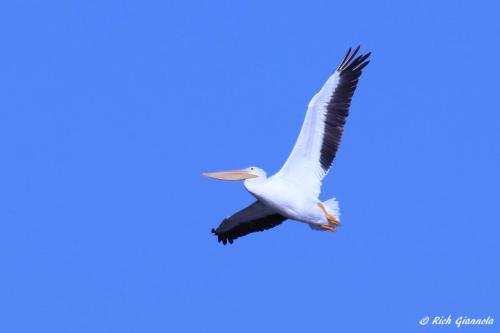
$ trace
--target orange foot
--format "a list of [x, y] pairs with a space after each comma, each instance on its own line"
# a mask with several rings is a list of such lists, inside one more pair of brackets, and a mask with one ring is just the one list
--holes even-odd
[[320, 224], [322, 225], [318, 225], [322, 228], [326, 230], [328, 230], [332, 232], [336, 232], [336, 228], [334, 226], [326, 225]]

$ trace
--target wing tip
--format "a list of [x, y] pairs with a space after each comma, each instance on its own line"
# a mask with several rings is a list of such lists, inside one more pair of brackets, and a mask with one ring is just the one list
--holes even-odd
[[356, 56], [361, 48], [361, 45], [358, 45], [354, 50], [350, 47], [347, 52], [339, 66], [338, 65], [337, 71], [342, 72], [346, 70], [355, 71], [361, 70], [369, 64], [370, 60], [367, 60], [373, 52], [369, 52], [365, 54], [360, 54], [357, 58]]
[[218, 239], [218, 243], [223, 243], [221, 244], [226, 245], [229, 241], [229, 244], [233, 244], [234, 239], [228, 235], [223, 232], [218, 232], [217, 229], [213, 228], [211, 229], [211, 233], [215, 235]]

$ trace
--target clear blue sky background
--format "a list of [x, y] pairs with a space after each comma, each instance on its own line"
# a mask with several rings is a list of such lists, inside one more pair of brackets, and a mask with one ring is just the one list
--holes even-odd
[[[248, 1], [13, 1], [0, 4], [0, 160], [0, 331], [5, 332], [393, 332], [456, 331], [452, 328], [421, 327], [417, 320], [426, 315], [494, 316], [500, 321], [499, 171], [500, 167], [499, 62], [500, 6], [497, 2], [447, 1], [320, 1], [288, 2]], [[232, 246], [221, 246], [209, 232], [225, 217], [253, 201], [240, 183], [222, 183], [200, 177], [203, 171], [258, 165], [273, 174], [282, 166], [295, 142], [308, 102], [337, 65], [348, 47], [358, 45], [374, 53], [356, 92], [341, 149], [323, 189], [322, 198], [338, 197], [343, 213], [343, 226], [336, 234], [313, 232], [305, 225], [290, 222], [272, 230], [242, 238]]]

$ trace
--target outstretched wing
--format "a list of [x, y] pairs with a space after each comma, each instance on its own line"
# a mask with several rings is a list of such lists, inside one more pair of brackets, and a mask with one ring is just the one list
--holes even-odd
[[343, 60], [334, 73], [327, 81], [322, 88], [311, 100], [299, 136], [291, 154], [279, 173], [284, 178], [310, 186], [310, 192], [319, 196], [322, 180], [330, 169], [340, 143], [343, 130], [349, 111], [350, 103], [363, 69], [369, 62], [368, 58], [371, 53], [355, 57], [360, 48], [359, 46], [352, 52], [350, 48]]
[[272, 209], [258, 201], [257, 201], [252, 204], [251, 205], [223, 220], [217, 229], [212, 229], [212, 232], [218, 237], [218, 241], [223, 243], [224, 245], [228, 242], [232, 244], [235, 239], [257, 231], [263, 231], [274, 227], [282, 223], [287, 218], [272, 210]]

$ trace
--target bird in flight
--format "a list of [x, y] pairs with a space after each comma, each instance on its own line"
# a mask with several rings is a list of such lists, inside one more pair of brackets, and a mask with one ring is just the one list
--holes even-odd
[[319, 198], [322, 181], [330, 169], [339, 146], [352, 98], [363, 69], [368, 65], [370, 53], [355, 57], [360, 49], [359, 45], [353, 52], [350, 48], [340, 64], [321, 89], [311, 100], [298, 138], [290, 155], [279, 172], [268, 178], [264, 170], [257, 167], [250, 167], [243, 169], [203, 173], [208, 177], [223, 180], [244, 180], [244, 187], [257, 199], [251, 205], [224, 219], [220, 225], [212, 231], [223, 244], [232, 243], [236, 239], [254, 232], [266, 230], [277, 226], [288, 219], [294, 220], [308, 224], [312, 229], [335, 232], [338, 225], [340, 212], [337, 200], [333, 198], [322, 202]]

